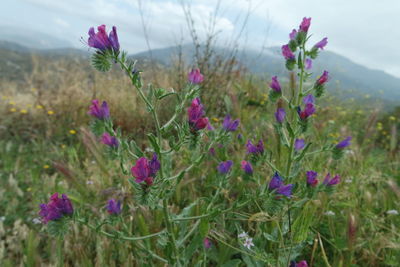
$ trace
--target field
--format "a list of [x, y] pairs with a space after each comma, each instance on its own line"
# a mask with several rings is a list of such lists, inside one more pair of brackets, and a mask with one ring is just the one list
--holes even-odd
[[[400, 259], [400, 186], [398, 133], [400, 122], [400, 110], [381, 111], [359, 101], [349, 101], [329, 91], [317, 101], [315, 114], [309, 118], [307, 131], [298, 135], [312, 145], [299, 164], [293, 163], [293, 182], [299, 185], [291, 198], [276, 198], [267, 188], [275, 169], [285, 169], [288, 153], [275, 127], [276, 104], [269, 96], [269, 81], [234, 68], [229, 73], [204, 71], [205, 80], [194, 89], [200, 96], [211, 125], [220, 129], [226, 113], [241, 120], [238, 130], [216, 136], [210, 131], [192, 135], [185, 132], [189, 100], [176, 118], [183, 124], [167, 133], [159, 133], [157, 144], [165, 149], [171, 148], [180, 134], [184, 133], [183, 143], [178, 149], [164, 154], [162, 172], [178, 176], [158, 183], [155, 177], [154, 191], [134, 184], [130, 169], [135, 163], [134, 157], [115, 151], [101, 143], [93, 133], [93, 119], [88, 113], [92, 99], [106, 100], [110, 109], [114, 129], [119, 128], [121, 140], [134, 140], [136, 149], [148, 156], [155, 150], [153, 140], [147, 136], [160, 130], [153, 123], [152, 112], [132, 85], [131, 80], [116, 63], [110, 72], [101, 73], [91, 67], [89, 59], [51, 59], [38, 55], [33, 57], [32, 72], [18, 79], [2, 80], [0, 106], [0, 174], [2, 185], [0, 189], [0, 261], [2, 266], [141, 266], [145, 265], [166, 266], [173, 262], [188, 266], [284, 266], [291, 261], [307, 260], [309, 266], [398, 266]], [[161, 87], [185, 95], [188, 89], [187, 80], [188, 65], [166, 68], [143, 65], [141, 77], [143, 94], [150, 96]], [[38, 214], [40, 203], [47, 203], [49, 196], [56, 192], [67, 194], [74, 206], [74, 215], [65, 222], [42, 224]], [[314, 191], [305, 185], [307, 170], [320, 172], [320, 183], [327, 172], [340, 173], [341, 181], [330, 191]], [[240, 167], [241, 160], [250, 158], [246, 153], [247, 139], [257, 142], [263, 140], [267, 154], [253, 162], [254, 173], [250, 178]], [[181, 102], [173, 97], [166, 97], [153, 106], [159, 115], [158, 122], [164, 126]], [[335, 159], [324, 144], [336, 144], [347, 136], [353, 136], [351, 144], [339, 159]], [[107, 213], [106, 204], [111, 197], [122, 202], [122, 213], [115, 216]], [[217, 164], [227, 160], [233, 160], [233, 168], [224, 179], [217, 171]], [[254, 246], [246, 247], [239, 235], [243, 231], [253, 238]], [[293, 76], [281, 87], [288, 91], [298, 85]], [[136, 240], [130, 237], [146, 236], [161, 232], [158, 236]], [[141, 196], [146, 190], [150, 190], [149, 196]]]

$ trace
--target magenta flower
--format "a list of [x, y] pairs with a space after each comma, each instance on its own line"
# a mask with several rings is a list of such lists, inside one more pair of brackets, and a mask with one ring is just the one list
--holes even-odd
[[135, 165], [131, 168], [131, 172], [135, 179], [136, 177], [135, 182], [140, 183], [144, 181], [149, 185], [151, 185], [152, 184], [157, 172], [160, 168], [160, 163], [157, 158], [157, 156], [154, 152], [152, 160], [151, 158], [151, 161], [144, 157], [142, 157], [137, 160]]
[[200, 69], [196, 68], [197, 69], [192, 69], [190, 73], [188, 75], [188, 81], [192, 83], [193, 84], [198, 84], [204, 81], [204, 76], [200, 73]]
[[277, 111], [275, 113], [275, 117], [278, 123], [282, 123], [284, 121], [286, 114], [285, 110], [283, 109], [285, 108], [277, 108]]
[[323, 50], [325, 46], [326, 46], [328, 42], [327, 40], [328, 38], [326, 37], [324, 38], [320, 41], [314, 45], [315, 50], [316, 49], [320, 49]]
[[114, 199], [110, 199], [107, 203], [107, 207], [106, 205], [107, 210], [110, 215], [116, 215], [120, 214], [122, 210], [121, 209], [121, 202]]
[[296, 139], [295, 142], [294, 147], [296, 151], [298, 151], [302, 150], [305, 146], [305, 140], [303, 139]]
[[322, 75], [319, 77], [317, 81], [316, 80], [317, 85], [321, 85], [320, 86], [325, 84], [328, 80], [329, 78], [328, 73], [329, 75], [328, 71], [324, 71]]
[[206, 249], [210, 249], [212, 245], [212, 242], [209, 240], [211, 239], [205, 238], [204, 237], [203, 244]]
[[60, 199], [57, 192], [50, 197], [50, 201], [46, 204], [40, 204], [40, 209], [39, 214], [42, 218], [42, 222], [47, 225], [48, 221], [54, 221], [59, 219], [63, 217], [64, 216], [72, 215], [73, 211], [73, 207], [71, 202], [67, 196], [68, 195], [62, 194]]
[[117, 138], [115, 136], [111, 136], [110, 134], [106, 132], [105, 134], [104, 132], [101, 138], [101, 142], [104, 144], [114, 148], [118, 147], [119, 143]]
[[247, 150], [247, 154], [263, 154], [264, 152], [264, 145], [262, 140], [260, 139], [257, 145], [253, 145], [253, 144], [249, 139], [247, 142], [246, 146]]
[[352, 142], [350, 142], [352, 138], [353, 137], [349, 136], [343, 140], [336, 145], [335, 147], [338, 149], [342, 149], [347, 147], [352, 144], [350, 143]]
[[299, 32], [303, 32], [307, 33], [311, 23], [311, 18], [308, 18], [304, 17], [299, 27]]
[[318, 173], [314, 171], [307, 171], [306, 173], [307, 181], [307, 185], [313, 187], [315, 187], [318, 183], [318, 178], [317, 180]]
[[308, 58], [305, 60], [305, 68], [306, 70], [310, 70], [312, 67], [312, 60]]
[[332, 179], [330, 173], [328, 173], [323, 182], [324, 185], [328, 186], [332, 186], [338, 184], [340, 181], [340, 177], [339, 175], [335, 175]]
[[97, 27], [98, 31], [97, 34], [92, 26], [89, 30], [88, 46], [104, 51], [108, 49], [112, 49], [116, 52], [118, 52], [120, 47], [119, 44], [118, 38], [115, 25], [112, 29], [112, 30], [109, 35], [110, 36], [107, 36], [106, 27], [105, 25], [101, 25]]
[[273, 76], [272, 79], [271, 83], [270, 84], [270, 88], [274, 90], [277, 93], [281, 93], [281, 87], [279, 82], [277, 78], [277, 76]]
[[294, 60], [295, 58], [295, 56], [289, 47], [289, 45], [283, 45], [282, 48], [282, 54], [286, 60]]
[[292, 261], [289, 267], [308, 267], [308, 265], [306, 261], [304, 260], [302, 261], [301, 261], [297, 263], [294, 261]]
[[208, 119], [205, 115], [204, 109], [202, 104], [201, 103], [199, 98], [194, 98], [191, 104], [191, 105], [188, 110], [189, 124], [190, 127], [192, 132], [195, 132], [200, 130], [206, 128], [209, 123]]
[[315, 108], [313, 103], [307, 103], [305, 106], [304, 110], [301, 110], [299, 106], [297, 110], [299, 115], [299, 116], [301, 120], [305, 120], [313, 114], [315, 113]]
[[107, 102], [105, 100], [100, 107], [99, 100], [95, 99], [96, 100], [92, 100], [92, 104], [89, 108], [89, 110], [88, 114], [100, 120], [107, 119], [110, 117], [110, 114]]
[[294, 40], [296, 38], [297, 32], [294, 28], [291, 33], [289, 35], [290, 40]]
[[241, 162], [241, 167], [245, 173], [251, 175], [253, 172], [253, 168], [250, 162], [244, 160], [242, 161]]
[[233, 161], [229, 160], [227, 161], [222, 162], [217, 166], [217, 170], [222, 174], [227, 174], [230, 170], [233, 164]]
[[236, 131], [239, 125], [239, 119], [233, 120], [232, 120], [230, 115], [227, 115], [224, 120], [223, 123], [223, 129], [227, 131], [232, 131], [230, 132]]

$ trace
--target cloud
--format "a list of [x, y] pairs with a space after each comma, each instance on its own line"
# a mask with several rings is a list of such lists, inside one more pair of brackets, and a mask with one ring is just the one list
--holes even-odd
[[66, 28], [70, 27], [70, 24], [64, 20], [60, 18], [55, 18], [54, 21], [55, 23], [62, 27]]

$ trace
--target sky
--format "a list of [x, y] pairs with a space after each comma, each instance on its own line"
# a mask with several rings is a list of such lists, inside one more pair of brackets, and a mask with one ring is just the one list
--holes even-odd
[[[326, 49], [343, 55], [355, 62], [373, 69], [379, 69], [400, 78], [400, 50], [398, 46], [400, 39], [400, 0], [302, 0], [160, 0], [2, 0], [2, 7], [0, 11], [0, 29], [17, 29], [22, 34], [44, 33], [65, 41], [66, 46], [86, 48], [80, 37], [86, 40], [89, 27], [105, 24], [110, 28], [117, 25], [121, 47], [131, 53], [147, 50], [148, 44], [153, 49], [191, 42], [183, 6], [189, 7], [200, 40], [204, 40], [210, 28], [210, 18], [215, 18], [215, 31], [219, 44], [224, 45], [238, 38], [240, 47], [258, 50], [267, 47], [281, 45], [288, 42], [288, 34], [293, 28], [297, 28], [303, 17], [312, 17], [312, 23], [309, 31], [313, 34], [311, 41], [316, 42], [324, 37], [328, 37], [328, 45]], [[144, 27], [148, 36], [149, 44], [145, 40]]]

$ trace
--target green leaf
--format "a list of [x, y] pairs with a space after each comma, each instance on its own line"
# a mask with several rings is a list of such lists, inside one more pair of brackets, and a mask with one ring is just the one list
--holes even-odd
[[153, 136], [155, 135], [151, 133], [147, 135], [150, 142], [154, 150], [157, 154], [160, 154], [160, 147], [155, 136]]
[[200, 236], [202, 237], [206, 237], [208, 233], [209, 229], [209, 223], [208, 219], [202, 219], [199, 226]]
[[239, 265], [243, 262], [239, 259], [232, 259], [234, 260], [230, 260], [222, 265], [222, 267], [234, 267], [241, 266]]

